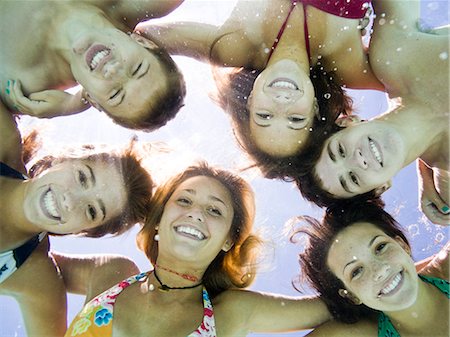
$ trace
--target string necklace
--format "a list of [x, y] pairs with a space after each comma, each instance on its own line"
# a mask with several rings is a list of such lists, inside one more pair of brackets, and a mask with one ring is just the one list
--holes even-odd
[[166, 271], [177, 275], [183, 278], [183, 279], [188, 280], [194, 282], [198, 282], [199, 280], [199, 278], [193, 275], [186, 274], [177, 272], [169, 268], [164, 267], [159, 265], [156, 263], [155, 264], [155, 269], [158, 268], [162, 269]]
[[191, 286], [177, 287], [171, 287], [163, 283], [162, 282], [159, 278], [156, 272], [156, 268], [153, 273], [156, 279], [160, 285], [158, 289], [163, 292], [167, 292], [171, 290], [179, 290], [196, 288], [202, 284], [201, 282], [197, 284]]

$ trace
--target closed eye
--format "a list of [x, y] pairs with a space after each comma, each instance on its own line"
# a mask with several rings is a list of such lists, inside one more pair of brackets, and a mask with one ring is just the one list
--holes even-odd
[[125, 94], [123, 88], [119, 88], [114, 91], [113, 92], [110, 96], [108, 101], [111, 106], [116, 106], [120, 104], [124, 99], [125, 98]]
[[192, 203], [189, 199], [182, 197], [181, 197], [177, 199], [177, 203], [183, 206], [191, 205]]
[[339, 155], [343, 158], [345, 158], [345, 150], [341, 143], [338, 143], [338, 151]]
[[87, 176], [83, 171], [79, 170], [78, 173], [78, 180], [81, 186], [83, 187], [87, 187], [87, 184], [88, 180]]
[[138, 75], [138, 73], [142, 66], [142, 62], [140, 62], [135, 69], [132, 74], [133, 78], [137, 73]]

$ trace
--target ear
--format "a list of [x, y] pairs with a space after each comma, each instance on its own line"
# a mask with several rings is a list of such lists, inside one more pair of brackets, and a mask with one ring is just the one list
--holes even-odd
[[389, 181], [378, 187], [374, 190], [376, 196], [379, 196], [386, 191], [392, 186], [392, 182], [390, 179]]
[[338, 118], [337, 118], [335, 123], [339, 126], [342, 127], [349, 127], [349, 126], [357, 124], [361, 122], [361, 118], [357, 115], [342, 115]]
[[134, 32], [129, 36], [139, 44], [146, 48], [150, 49], [151, 50], [160, 48], [157, 44], [150, 40], [144, 37], [137, 33]]
[[318, 102], [316, 97], [314, 97], [313, 107], [312, 107], [314, 115], [316, 118], [316, 119], [320, 120], [321, 116], [320, 114]]
[[92, 106], [98, 110], [101, 111], [103, 111], [102, 107], [97, 103], [87, 91], [83, 91], [83, 96], [90, 104]]
[[339, 295], [344, 298], [348, 300], [352, 303], [356, 305], [358, 305], [362, 304], [362, 302], [357, 296], [345, 289], [339, 289], [338, 292]]
[[404, 250], [411, 256], [411, 249], [408, 245], [400, 236], [396, 236], [394, 239], [402, 248]]
[[225, 252], [227, 252], [232, 248], [233, 244], [230, 239], [227, 239], [222, 247], [222, 250]]

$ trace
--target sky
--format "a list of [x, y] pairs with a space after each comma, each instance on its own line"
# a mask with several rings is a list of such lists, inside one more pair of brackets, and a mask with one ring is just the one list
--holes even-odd
[[[145, 161], [156, 181], [162, 181], [193, 161], [199, 159], [205, 159], [211, 164], [227, 168], [244, 167], [247, 162], [246, 158], [235, 142], [228, 116], [212, 102], [208, 95], [214, 91], [215, 87], [209, 66], [185, 57], [174, 57], [185, 77], [187, 85], [187, 95], [184, 106], [174, 119], [162, 128], [151, 133], [135, 132], [117, 126], [103, 114], [92, 108], [78, 115], [43, 120], [24, 117], [20, 122], [21, 131], [25, 131], [31, 127], [39, 127], [43, 136], [45, 150], [54, 150], [67, 145], [97, 143], [104, 143], [114, 147], [126, 146], [132, 136], [137, 135], [140, 143], [147, 148], [151, 147], [150, 155]], [[324, 212], [319, 208], [303, 200], [293, 184], [262, 178], [255, 169], [241, 173], [252, 185], [256, 196], [256, 216], [255, 229], [267, 240], [258, 276], [250, 289], [296, 296], [302, 295], [293, 288], [292, 282], [299, 274], [297, 256], [303, 247], [289, 243], [286, 228], [298, 215], [308, 215], [320, 218]], [[383, 195], [387, 205], [386, 210], [395, 216], [405, 229], [413, 247], [413, 256], [417, 261], [438, 252], [449, 239], [448, 228], [434, 225], [427, 221], [418, 209], [417, 180], [414, 163], [401, 171], [393, 180], [393, 187]], [[51, 238], [51, 249], [68, 253], [110, 253], [126, 255], [133, 259], [143, 271], [148, 270], [150, 266], [144, 254], [137, 249], [135, 243], [136, 228], [120, 236], [113, 238], [89, 239], [72, 236]], [[225, 1], [187, 0], [178, 9], [159, 21], [189, 20], [214, 24], [219, 24], [226, 19], [234, 6], [235, 0]], [[17, 304], [8, 297], [0, 296], [0, 337], [27, 336]], [[388, 107], [385, 93], [366, 90], [350, 90], [356, 112], [366, 119], [384, 112]], [[447, 0], [422, 2], [422, 16], [431, 26], [438, 26], [449, 22]], [[82, 296], [69, 295], [69, 322], [82, 307], [84, 300]], [[304, 332], [281, 334], [291, 337], [304, 336]], [[313, 294], [306, 286], [302, 294]], [[249, 336], [272, 336], [272, 334], [253, 334]]]

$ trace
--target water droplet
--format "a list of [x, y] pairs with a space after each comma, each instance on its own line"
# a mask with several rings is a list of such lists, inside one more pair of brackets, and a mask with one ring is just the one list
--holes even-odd
[[318, 57], [319, 61], [322, 57], [322, 55], [318, 55], [317, 59]]
[[149, 291], [154, 291], [155, 288], [153, 284], [150, 284], [149, 287]]
[[398, 52], [402, 50], [401, 46], [400, 48], [399, 46], [396, 50], [397, 52], [398, 50]]
[[281, 304], [281, 306], [285, 306], [286, 305], [284, 301], [282, 301]]
[[416, 224], [411, 224], [413, 225], [408, 226], [408, 231], [412, 238], [413, 237], [414, 237], [419, 234], [419, 226]]
[[381, 13], [381, 17], [384, 18], [386, 15], [386, 13]]
[[445, 238], [443, 233], [440, 232], [436, 234], [435, 241], [438, 243], [442, 242], [444, 239]]
[[266, 47], [265, 49], [264, 47], [264, 53], [268, 54], [270, 51], [270, 49]]
[[385, 65], [386, 63], [386, 65], [390, 65], [390, 61], [386, 61]]
[[330, 93], [326, 93], [323, 95], [325, 99], [330, 99], [331, 98], [331, 94]]
[[380, 24], [378, 25], [383, 25], [387, 22], [386, 21], [385, 19], [380, 19], [378, 23]]
[[367, 73], [367, 70], [365, 69], [364, 68], [363, 73]]
[[349, 53], [350, 52], [352, 51], [352, 48], [349, 48], [347, 49]]
[[439, 58], [442, 60], [447, 60], [448, 58], [448, 54], [447, 52], [443, 52], [439, 54]]
[[334, 66], [333, 71], [337, 71], [337, 67], [335, 67]]
[[389, 24], [391, 24], [391, 25], [395, 23], [395, 20], [391, 20], [390, 19]]

